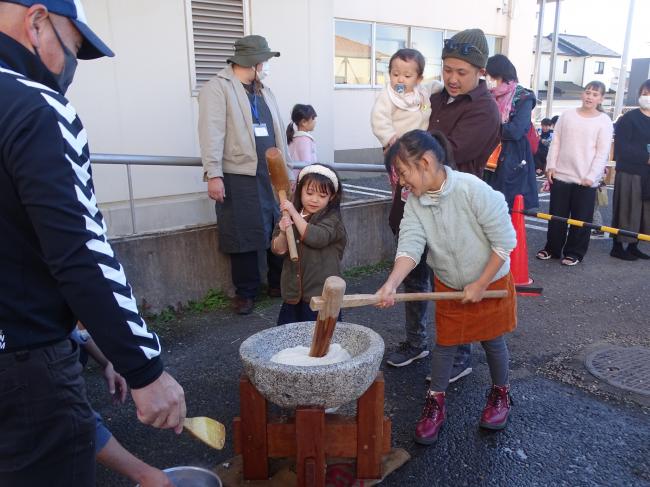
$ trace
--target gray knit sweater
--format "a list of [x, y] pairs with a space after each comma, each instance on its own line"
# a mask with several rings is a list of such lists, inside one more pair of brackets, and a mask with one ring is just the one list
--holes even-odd
[[[487, 264], [493, 249], [499, 249], [508, 253], [516, 246], [516, 236], [503, 194], [494, 190], [474, 175], [458, 172], [446, 167], [447, 179], [439, 197], [433, 198], [426, 194], [419, 197], [412, 195], [408, 198], [400, 227], [397, 257], [408, 256], [418, 263], [426, 244], [428, 248], [427, 262], [439, 280], [449, 287], [460, 290], [479, 278]], [[492, 280], [497, 281], [511, 270], [509, 257]]]

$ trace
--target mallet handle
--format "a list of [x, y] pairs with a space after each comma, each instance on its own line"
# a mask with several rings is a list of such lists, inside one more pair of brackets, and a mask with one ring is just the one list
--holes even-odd
[[[296, 262], [299, 260], [295, 237], [294, 235], [293, 226], [289, 226], [286, 230], [286, 236], [289, 253], [291, 261]], [[285, 190], [278, 190], [278, 197], [281, 205], [287, 198]], [[288, 211], [284, 210], [283, 212], [283, 216], [289, 216]]]
[[[459, 300], [463, 298], [464, 293], [461, 291], [455, 291], [451, 292], [399, 293], [394, 295], [395, 302], [422, 301], [453, 300]], [[353, 294], [344, 296], [341, 304], [341, 308], [359, 307], [378, 304], [380, 300], [375, 294]], [[484, 298], [505, 298], [507, 295], [507, 290], [489, 290], [484, 293]], [[310, 307], [313, 311], [318, 311], [322, 309], [323, 303], [322, 297], [316, 296], [311, 298]]]

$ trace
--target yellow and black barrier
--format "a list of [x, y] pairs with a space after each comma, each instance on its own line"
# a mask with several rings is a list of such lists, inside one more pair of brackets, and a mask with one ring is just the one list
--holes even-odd
[[513, 212], [517, 212], [529, 216], [549, 221], [557, 221], [566, 223], [573, 226], [582, 227], [612, 234], [613, 235], [630, 237], [639, 240], [650, 242], [650, 235], [615, 228], [606, 226], [600, 226], [595, 224], [569, 218], [565, 218], [549, 214], [537, 212], [530, 210], [512, 210]]

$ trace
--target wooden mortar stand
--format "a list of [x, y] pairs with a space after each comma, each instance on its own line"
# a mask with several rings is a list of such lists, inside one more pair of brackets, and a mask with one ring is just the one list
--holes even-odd
[[[379, 479], [382, 475], [382, 457], [390, 451], [391, 439], [391, 420], [383, 415], [384, 403], [384, 382], [383, 373], [379, 372], [373, 383], [357, 401], [357, 417], [333, 414], [326, 414], [323, 407], [308, 406], [295, 408], [295, 418], [279, 418], [268, 420], [268, 403], [245, 375], [240, 380], [240, 416], [233, 420], [234, 453], [243, 455], [243, 480], [265, 480], [269, 478], [268, 458], [295, 457], [298, 487], [325, 487], [326, 457], [356, 458], [356, 476], [360, 479]], [[322, 295], [323, 300], [313, 334], [310, 356], [319, 357], [326, 355], [335, 328], [346, 286], [345, 280], [331, 275], [325, 282]]]
[[383, 415], [384, 401], [384, 382], [383, 373], [379, 372], [374, 382], [358, 400], [356, 417], [334, 414], [326, 414], [323, 407], [299, 407], [295, 409], [295, 417], [268, 418], [268, 403], [244, 374], [240, 380], [240, 416], [233, 419], [233, 437], [235, 454], [243, 455], [243, 480], [267, 480], [269, 476], [269, 459], [295, 457], [298, 487], [325, 487], [326, 458], [356, 458], [356, 478], [361, 479], [380, 479], [382, 475], [382, 457], [391, 450], [391, 419]]

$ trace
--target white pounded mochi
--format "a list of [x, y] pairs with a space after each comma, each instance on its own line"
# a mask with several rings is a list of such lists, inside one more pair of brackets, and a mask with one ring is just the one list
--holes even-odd
[[309, 357], [310, 348], [303, 346], [292, 347], [281, 350], [271, 357], [272, 362], [289, 365], [300, 366], [307, 366], [328, 365], [352, 359], [350, 353], [338, 344], [330, 344], [329, 352], [324, 357]]

